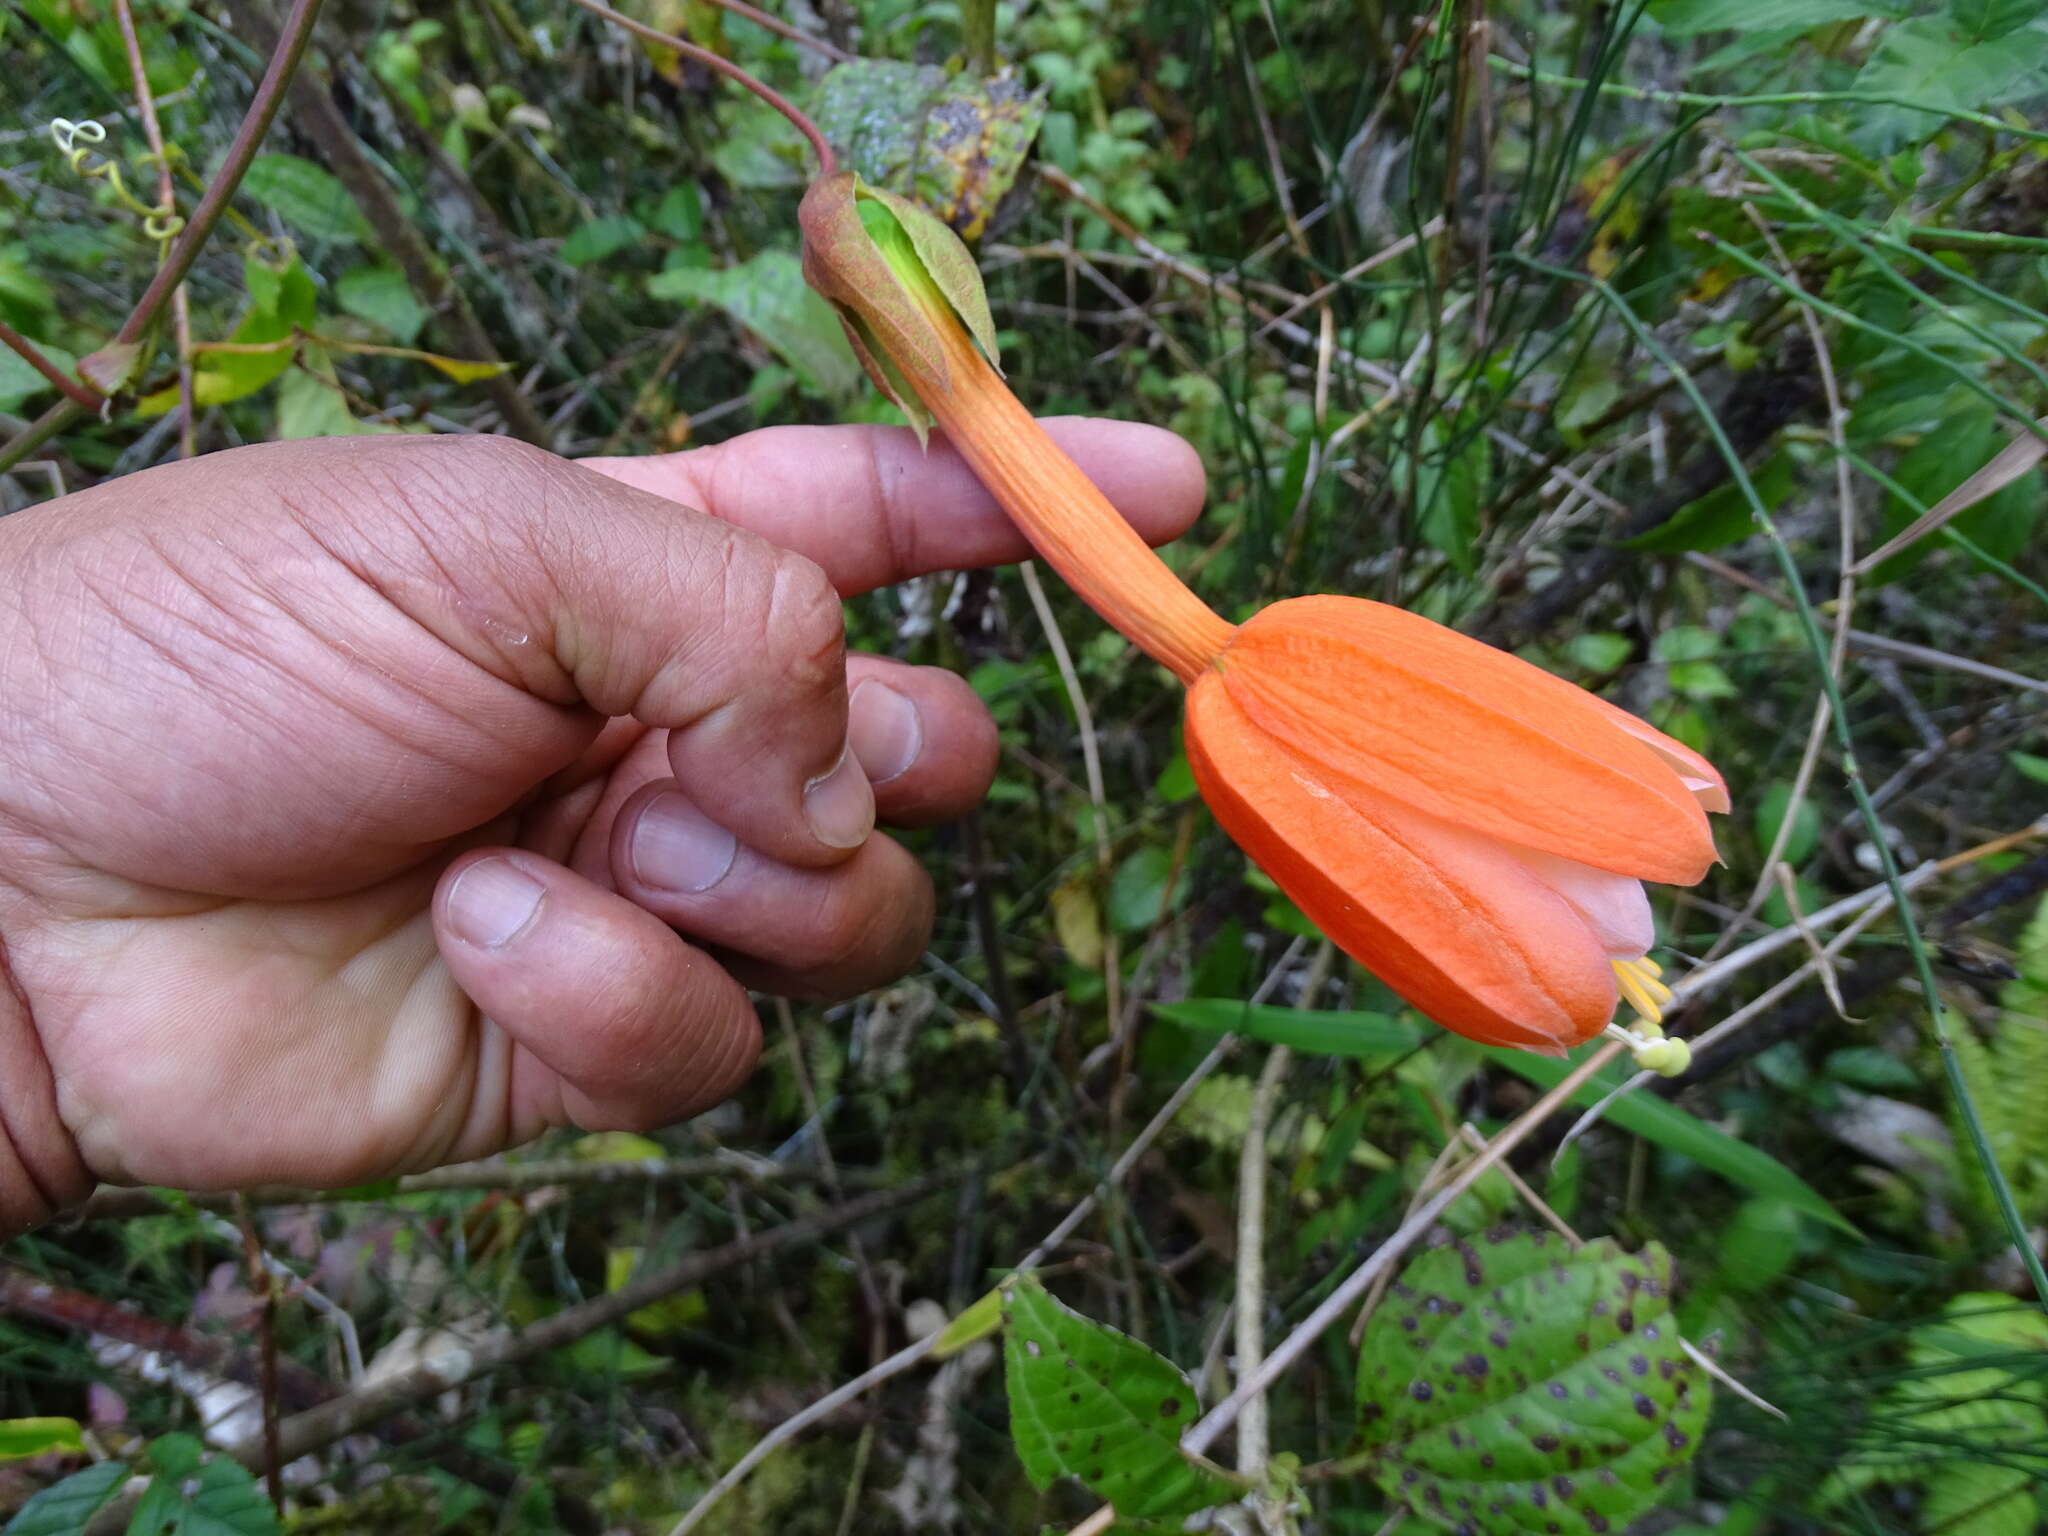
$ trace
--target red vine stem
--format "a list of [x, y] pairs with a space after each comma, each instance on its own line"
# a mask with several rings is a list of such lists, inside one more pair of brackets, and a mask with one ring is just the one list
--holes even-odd
[[839, 62], [849, 62], [854, 57], [827, 40], [810, 34], [759, 9], [743, 0], [709, 0], [712, 4], [767, 30]]
[[184, 278], [234, 194], [282, 104], [286, 90], [311, 40], [313, 24], [323, 0], [296, 0], [280, 31], [280, 40], [219, 171], [194, 210], [176, 245], [116, 336], [117, 343], [136, 342], [172, 293]]
[[[788, 99], [738, 65], [701, 46], [638, 21], [596, 0], [573, 0], [579, 7], [652, 43], [673, 49], [743, 87], [785, 117], [809, 142], [817, 158], [819, 179], [831, 175], [836, 168], [836, 156], [815, 123]], [[773, 21], [723, 0], [717, 2], [756, 21]], [[783, 35], [802, 36], [789, 29]]]
[[103, 398], [88, 385], [66, 373], [54, 363], [30, 340], [0, 319], [0, 341], [17, 354], [79, 408], [89, 411], [97, 410]]

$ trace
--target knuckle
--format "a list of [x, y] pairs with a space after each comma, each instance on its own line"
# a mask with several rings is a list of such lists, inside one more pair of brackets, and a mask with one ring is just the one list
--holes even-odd
[[835, 684], [843, 677], [844, 616], [839, 597], [823, 569], [808, 558], [779, 548], [772, 553], [764, 618], [773, 655], [783, 664], [788, 682], [807, 690]]

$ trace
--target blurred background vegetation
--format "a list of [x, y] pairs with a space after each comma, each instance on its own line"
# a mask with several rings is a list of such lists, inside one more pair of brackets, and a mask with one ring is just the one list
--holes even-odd
[[[1446, 0], [1432, 8], [1361, 0], [790, 0], [775, 31], [698, 0], [621, 0], [633, 18], [727, 56], [799, 101], [868, 175], [918, 192], [976, 243], [1017, 393], [1035, 410], [1144, 418], [1186, 434], [1210, 468], [1209, 510], [1171, 558], [1220, 612], [1317, 589], [1392, 600], [1514, 649], [1706, 750], [1735, 790], [1720, 867], [1698, 890], [1656, 893], [1672, 970], [1728, 961], [1675, 1026], [1690, 1036], [1734, 1018], [1683, 1079], [1637, 1092], [1575, 1138], [1556, 1116], [1445, 1214], [1452, 1233], [1545, 1219], [1675, 1255], [1681, 1329], [1786, 1420], [1724, 1389], [1696, 1457], [1639, 1529], [2027, 1536], [2048, 1510], [2048, 1335], [2013, 1230], [2038, 1249], [2048, 1223], [2048, 875], [2048, 564], [2040, 540], [2048, 349], [2048, 0]], [[763, 1003], [770, 1053], [739, 1101], [660, 1137], [570, 1136], [496, 1166], [319, 1200], [282, 1190], [223, 1205], [128, 1193], [10, 1247], [0, 1277], [0, 1417], [76, 1419], [85, 1439], [0, 1441], [1, 1512], [100, 1456], [163, 1472], [138, 1529], [274, 1530], [267, 1499], [201, 1445], [261, 1448], [263, 1419], [370, 1400], [369, 1379], [460, 1356], [503, 1367], [332, 1426], [281, 1480], [292, 1529], [665, 1531], [765, 1434], [966, 1308], [1080, 1202], [1192, 1079], [1104, 1199], [1045, 1257], [1053, 1290], [1186, 1370], [1206, 1404], [1228, 1394], [1242, 1244], [1263, 1253], [1262, 1327], [1283, 1337], [1469, 1147], [1522, 1113], [1557, 1072], [1417, 1026], [1249, 869], [1194, 799], [1165, 677], [1058, 587], [1016, 571], [917, 582], [852, 605], [858, 644], [966, 672], [1003, 727], [1002, 776], [979, 818], [921, 837], [943, 912], [926, 965], [892, 990], [831, 1009]], [[68, 412], [53, 381], [0, 348], [0, 506], [7, 510], [178, 456], [266, 438], [383, 431], [512, 432], [568, 454], [674, 450], [772, 423], [891, 419], [796, 271], [793, 213], [809, 164], [786, 123], [697, 64], [561, 0], [328, 0], [293, 88], [221, 223], [139, 349], [108, 348], [235, 139], [287, 8], [273, 0], [12, 0], [0, 17], [0, 317], [97, 406]], [[702, 1531], [1065, 1531], [1101, 1503], [1068, 1483], [1035, 1490], [1010, 1445], [1003, 1373], [985, 1342], [848, 1395], [701, 1513]], [[1325, 1468], [1267, 1529], [1402, 1530], [1400, 1491], [1347, 1471], [1355, 1361], [1335, 1332], [1313, 1346], [1272, 1397], [1272, 1445]], [[8, 1531], [83, 1529], [46, 1500]], [[1253, 1223], [1240, 1199], [1250, 1136], [1266, 1208]], [[1884, 898], [1888, 862], [1911, 884], [1912, 925]]]

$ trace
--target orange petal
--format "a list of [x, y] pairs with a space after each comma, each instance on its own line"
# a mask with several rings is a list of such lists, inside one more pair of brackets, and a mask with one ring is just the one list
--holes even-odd
[[1723, 776], [1703, 755], [1630, 713], [1595, 695], [1587, 694], [1615, 725], [1645, 745], [1680, 775], [1681, 781], [1707, 812], [1727, 814], [1733, 807]]
[[1223, 677], [1211, 673], [1190, 690], [1186, 728], [1188, 757], [1201, 793], [1224, 828], [1329, 938], [1425, 1015], [1470, 1039], [1556, 1054], [1598, 1032], [1613, 1015], [1618, 990], [1606, 954], [1585, 920], [1508, 848], [1482, 835], [1425, 816], [1367, 788], [1337, 784], [1260, 732], [1238, 707]]
[[1242, 625], [1217, 663], [1225, 685], [1247, 719], [1315, 768], [1332, 787], [1362, 787], [1444, 821], [1619, 874], [1666, 883], [1693, 884], [1717, 859], [1703, 809], [1672, 766], [1612, 717], [1621, 712], [1538, 667], [1421, 617], [1371, 600], [1313, 595], [1275, 603]]

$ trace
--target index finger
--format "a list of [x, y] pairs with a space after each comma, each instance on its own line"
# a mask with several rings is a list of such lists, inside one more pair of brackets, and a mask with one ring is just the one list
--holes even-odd
[[[1004, 563], [1030, 557], [1031, 548], [958, 454], [936, 432], [924, 450], [908, 428], [847, 425], [769, 427], [708, 447], [664, 455], [582, 460], [584, 467], [715, 516], [816, 561], [846, 597], [926, 573]], [[1200, 458], [1182, 438], [1158, 427], [1093, 418], [1046, 418], [1044, 426], [1149, 543], [1164, 544], [1187, 530], [1201, 510], [1206, 482]]]

